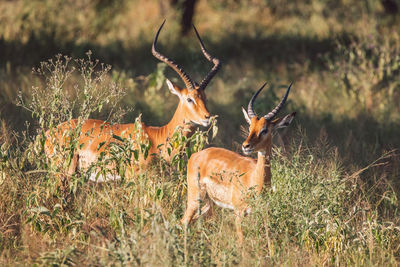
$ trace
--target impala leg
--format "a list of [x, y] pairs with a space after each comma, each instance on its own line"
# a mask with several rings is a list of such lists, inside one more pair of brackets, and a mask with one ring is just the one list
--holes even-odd
[[203, 214], [207, 213], [211, 206], [210, 200], [206, 199], [206, 202], [202, 208], [201, 206], [201, 210], [200, 213], [202, 214], [199, 214], [200, 202], [197, 198], [196, 200], [190, 203], [190, 205], [188, 202], [188, 206], [182, 219], [181, 218], [181, 223], [185, 226], [186, 226], [193, 220], [199, 219], [200, 215], [205, 215]]
[[[205, 185], [200, 185], [196, 174], [193, 178], [193, 176], [188, 176], [188, 190], [187, 207], [184, 215], [182, 219], [181, 218], [181, 223], [186, 226], [190, 223], [192, 219], [196, 219], [200, 216], [199, 211], [200, 206], [205, 199], [206, 194], [206, 190]], [[205, 213], [209, 210], [210, 206], [210, 202], [206, 201], [201, 209], [201, 214]]]
[[209, 198], [203, 198], [204, 203], [201, 203], [200, 201], [200, 205], [202, 205], [202, 206], [199, 213], [199, 209], [196, 210], [196, 212], [192, 218], [192, 220], [195, 220], [199, 218], [200, 216], [205, 214], [209, 211], [211, 206], [211, 202]]
[[78, 155], [79, 154], [75, 153], [68, 168], [67, 173], [67, 177], [69, 177], [73, 175], [76, 171], [78, 163]]
[[71, 160], [71, 162], [67, 169], [65, 174], [63, 175], [61, 175], [61, 185], [62, 191], [66, 193], [68, 190], [68, 181], [69, 179], [76, 171], [78, 163], [78, 155], [76, 152]]
[[197, 200], [189, 200], [189, 196], [186, 210], [184, 215], [182, 219], [181, 218], [181, 222], [186, 228], [190, 221], [191, 221], [193, 216], [198, 209], [199, 208], [199, 204]]
[[235, 222], [236, 230], [240, 246], [241, 245], [243, 244], [243, 233], [241, 225], [243, 214], [244, 216], [244, 212], [240, 210], [235, 210], [235, 217], [236, 215]]

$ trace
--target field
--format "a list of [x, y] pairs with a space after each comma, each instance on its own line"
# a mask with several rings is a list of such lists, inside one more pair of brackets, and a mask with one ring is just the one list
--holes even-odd
[[[193, 30], [182, 37], [179, 23], [182, 10], [171, 1], [120, 0], [18, 0], [0, 1], [0, 266], [28, 265], [39, 266], [212, 265], [224, 266], [287, 265], [321, 266], [348, 265], [397, 266], [400, 262], [400, 24], [399, 1], [251, 0], [201, 0], [197, 3], [193, 20], [209, 52], [223, 61], [222, 68], [206, 89], [208, 109], [217, 119], [216, 126], [209, 129], [201, 128], [189, 141], [178, 134], [172, 142], [181, 152], [170, 162], [159, 158], [150, 167], [132, 175], [126, 175], [122, 172], [133, 152], [127, 139], [116, 146], [111, 159], [117, 163], [123, 180], [101, 184], [89, 183], [90, 169], [75, 174], [62, 184], [59, 177], [67, 169], [72, 149], [64, 152], [66, 159], [63, 167], [50, 164], [43, 150], [44, 131], [70, 118], [93, 118], [123, 123], [144, 122], [148, 125], [164, 125], [171, 119], [179, 99], [168, 91], [165, 79], [184, 85], [173, 70], [152, 56], [151, 45], [155, 34], [163, 19], [167, 19], [159, 38], [159, 50], [180, 64], [196, 81], [200, 82], [212, 66], [202, 54]], [[260, 196], [248, 196], [253, 212], [243, 219], [244, 245], [238, 244], [234, 226], [235, 218], [231, 211], [214, 206], [210, 214], [199, 219], [185, 231], [180, 224], [186, 205], [186, 172], [187, 154], [207, 146], [221, 146], [240, 153], [247, 125], [241, 111], [241, 106], [246, 107], [251, 96], [266, 81], [268, 87], [258, 98], [254, 109], [260, 114], [266, 114], [275, 106], [291, 82], [294, 86], [281, 116], [297, 110], [295, 121], [274, 137], [272, 164], [272, 184], [276, 190], [265, 188]]]

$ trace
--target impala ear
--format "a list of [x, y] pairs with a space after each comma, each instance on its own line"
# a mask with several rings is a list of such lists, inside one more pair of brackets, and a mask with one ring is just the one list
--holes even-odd
[[272, 121], [273, 129], [285, 128], [286, 127], [291, 123], [294, 118], [296, 114], [296, 112], [294, 112], [282, 118], [278, 118]]
[[248, 124], [251, 124], [251, 120], [248, 115], [247, 111], [242, 107], [242, 111], [246, 120]]
[[182, 89], [175, 85], [168, 79], [166, 79], [166, 82], [171, 93], [176, 95], [180, 97], [181, 97], [181, 91]]

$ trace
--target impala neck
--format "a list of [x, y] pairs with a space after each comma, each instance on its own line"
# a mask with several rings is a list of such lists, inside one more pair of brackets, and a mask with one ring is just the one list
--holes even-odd
[[166, 126], [160, 127], [159, 131], [163, 134], [164, 138], [164, 140], [171, 137], [178, 126], [182, 127], [184, 136], [188, 136], [192, 129], [194, 128], [190, 122], [185, 119], [183, 108], [181, 103], [179, 103], [177, 108], [172, 118]]
[[190, 123], [190, 121], [186, 121], [185, 117], [183, 113], [182, 103], [179, 103], [177, 108], [173, 116], [169, 122], [165, 126], [157, 127], [148, 127], [147, 133], [152, 142], [152, 148], [157, 148], [158, 145], [167, 143], [167, 139], [172, 137], [176, 127], [181, 126], [183, 129], [183, 135], [188, 136], [193, 128], [193, 127]]
[[272, 136], [270, 135], [267, 141], [266, 147], [265, 151], [261, 152], [258, 152], [258, 155], [256, 169], [257, 182], [256, 182], [261, 192], [262, 186], [270, 187], [271, 185], [271, 167], [270, 163], [271, 153], [272, 140]]

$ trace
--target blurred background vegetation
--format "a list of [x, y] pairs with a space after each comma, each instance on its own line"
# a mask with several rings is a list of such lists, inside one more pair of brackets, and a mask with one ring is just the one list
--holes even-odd
[[[259, 112], [267, 112], [282, 93], [286, 85], [293, 81], [295, 86], [287, 110], [298, 109], [298, 125], [306, 130], [309, 136], [319, 135], [321, 130], [326, 132], [332, 142], [358, 163], [368, 162], [385, 150], [399, 147], [399, 85], [400, 55], [398, 1], [238, 1], [219, 1], [196, 1], [192, 20], [202, 35], [209, 50], [223, 61], [224, 66], [207, 91], [211, 112], [220, 115], [220, 123], [224, 125], [220, 138], [226, 146], [232, 146], [231, 139], [240, 140], [234, 133], [243, 122], [239, 107], [247, 104], [247, 100], [263, 81], [268, 81], [271, 86], [263, 101], [259, 101]], [[28, 94], [36, 78], [30, 74], [32, 68], [59, 53], [81, 59], [88, 50], [93, 51], [93, 57], [113, 66], [112, 78], [121, 82], [129, 89], [129, 94], [121, 105], [133, 107], [135, 111], [124, 118], [124, 122], [131, 121], [142, 111], [144, 120], [155, 124], [164, 123], [170, 118], [177, 99], [167, 91], [165, 85], [160, 84], [153, 88], [157, 92], [146, 92], [143, 82], [157, 67], [158, 62], [150, 53], [151, 43], [156, 31], [163, 19], [167, 18], [167, 24], [160, 37], [160, 46], [163, 52], [181, 64], [197, 80], [201, 79], [211, 67], [201, 54], [195, 36], [182, 25], [182, 19], [187, 1], [114, 1], [110, 0], [60, 1], [21, 1], [4, 1], [0, 6], [0, 88], [1, 115], [7, 124], [18, 129], [29, 116], [25, 116], [13, 105], [18, 90]], [[167, 68], [164, 75], [180, 83], [174, 72]]]
[[[362, 183], [374, 187], [378, 181], [392, 188], [397, 196], [400, 190], [400, 160], [398, 150], [400, 146], [400, 27], [399, 0], [221, 0], [173, 0], [169, 1], [155, 0], [18, 0], [0, 2], [0, 116], [3, 131], [21, 131], [29, 120], [32, 132], [38, 124], [29, 112], [15, 105], [19, 90], [25, 99], [29, 99], [33, 87], [44, 82], [30, 71], [44, 61], [60, 53], [75, 58], [84, 58], [87, 51], [92, 50], [92, 57], [112, 66], [107, 79], [120, 83], [128, 92], [118, 106], [131, 109], [122, 118], [122, 123], [133, 122], [140, 113], [147, 125], [162, 125], [171, 118], [178, 101], [167, 89], [164, 81], [166, 77], [182, 85], [176, 74], [151, 56], [151, 44], [155, 34], [163, 19], [168, 19], [159, 39], [159, 49], [182, 66], [195, 80], [200, 81], [211, 67], [201, 53], [190, 23], [195, 23], [210, 53], [222, 60], [223, 66], [206, 90], [210, 112], [219, 116], [219, 132], [214, 144], [238, 151], [242, 139], [238, 130], [245, 122], [240, 110], [240, 106], [246, 106], [252, 94], [263, 82], [268, 81], [269, 87], [259, 98], [255, 106], [258, 113], [267, 113], [276, 103], [290, 82], [295, 82], [288, 102], [283, 113], [297, 110], [296, 123], [282, 134], [283, 143], [304, 143], [318, 147], [321, 143], [334, 149], [339, 168], [344, 173], [354, 173], [389, 152], [384, 163], [368, 171], [359, 173]], [[326, 151], [320, 147], [312, 154], [323, 161]], [[397, 207], [386, 215], [394, 222], [398, 223]], [[105, 111], [94, 115], [99, 119], [107, 119]], [[65, 85], [65, 91], [73, 91], [72, 83]], [[396, 197], [393, 203], [398, 206], [399, 202]], [[6, 142], [4, 135], [0, 142]]]

